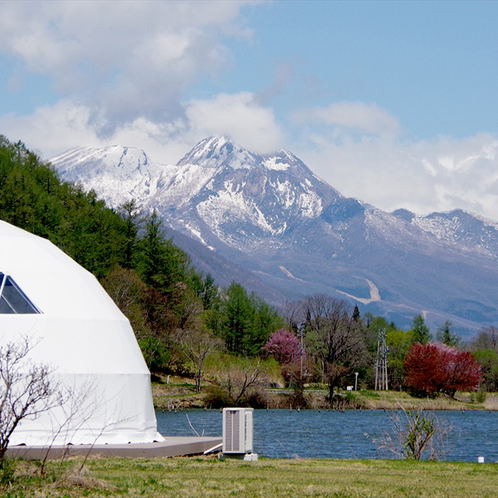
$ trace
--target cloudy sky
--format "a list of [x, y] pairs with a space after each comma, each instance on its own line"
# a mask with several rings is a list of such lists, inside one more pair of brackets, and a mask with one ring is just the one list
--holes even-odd
[[297, 154], [316, 174], [346, 195], [356, 197], [388, 211], [403, 207], [420, 214], [461, 208], [498, 221], [498, 1], [284, 1], [125, 1], [0, 1], [0, 132], [12, 140], [21, 140], [47, 159], [74, 146], [128, 145], [142, 148], [156, 161], [173, 164], [199, 140], [211, 134], [222, 134], [259, 153], [285, 148]]

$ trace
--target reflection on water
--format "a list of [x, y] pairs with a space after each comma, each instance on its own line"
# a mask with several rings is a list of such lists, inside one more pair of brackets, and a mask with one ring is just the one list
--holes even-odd
[[[297, 456], [301, 458], [344, 459], [372, 459], [379, 458], [374, 439], [380, 436], [383, 431], [392, 427], [389, 414], [381, 410], [350, 410], [343, 413], [335, 411], [295, 410], [254, 410], [254, 451], [260, 455], [272, 458], [293, 458]], [[436, 413], [437, 417], [450, 423], [453, 427], [449, 442], [450, 450], [445, 459], [449, 461], [464, 461], [477, 462], [477, 456], [483, 456], [486, 462], [498, 462], [498, 435], [496, 428], [498, 421], [498, 412], [442, 411]], [[190, 426], [189, 421], [198, 433], [207, 436], [222, 436], [222, 414], [217, 410], [191, 410], [177, 413], [156, 411], [159, 432], [165, 436], [190, 436], [195, 434]]]

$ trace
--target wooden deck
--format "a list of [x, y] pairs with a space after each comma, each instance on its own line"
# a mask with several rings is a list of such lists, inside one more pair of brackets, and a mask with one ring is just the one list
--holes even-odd
[[222, 437], [193, 437], [165, 437], [165, 441], [152, 443], [130, 444], [109, 444], [54, 446], [48, 448], [40, 446], [14, 446], [7, 449], [7, 457], [13, 457], [37, 460], [45, 458], [48, 451], [48, 459], [58, 459], [62, 457], [96, 455], [104, 457], [123, 457], [144, 458], [184, 456], [202, 454], [206, 451], [222, 443]]

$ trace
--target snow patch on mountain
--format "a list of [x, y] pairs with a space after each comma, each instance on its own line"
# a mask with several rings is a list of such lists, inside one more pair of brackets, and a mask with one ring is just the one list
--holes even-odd
[[219, 237], [225, 240], [226, 238], [223, 234], [223, 226], [228, 223], [232, 224], [239, 223], [248, 224], [258, 228], [264, 233], [275, 235], [279, 233], [282, 229], [272, 227], [261, 210], [255, 202], [245, 196], [240, 187], [231, 182], [226, 182], [224, 190], [218, 191], [217, 195], [212, 195], [197, 205], [197, 211], [201, 218], [207, 222], [212, 230], [214, 230]]
[[284, 171], [290, 168], [289, 164], [281, 161], [280, 158], [274, 157], [268, 157], [264, 162], [264, 166], [268, 169], [273, 170]]
[[85, 190], [94, 190], [113, 207], [117, 207], [127, 201], [134, 199], [139, 203], [143, 203], [156, 192], [158, 179], [165, 166], [152, 162], [142, 150], [131, 147], [124, 147], [115, 145], [103, 149], [84, 147], [73, 149], [51, 159], [51, 163], [65, 180], [84, 186]]
[[202, 167], [207, 168], [214, 168], [227, 166], [233, 169], [248, 169], [262, 163], [262, 157], [231, 142], [226, 138], [222, 136], [215, 136], [204, 139], [200, 142], [176, 164], [182, 166], [188, 164], [197, 164]]
[[469, 251], [474, 251], [491, 257], [498, 258], [498, 223], [479, 216], [474, 215], [463, 210], [455, 210], [450, 212], [440, 213], [433, 213], [427, 216], [415, 216], [411, 222], [422, 230], [432, 235], [437, 239], [458, 247], [463, 248]]
[[170, 204], [178, 208], [189, 203], [192, 197], [196, 196], [209, 182], [219, 169], [210, 167], [205, 167], [195, 164], [185, 164], [180, 166], [172, 166], [164, 170], [159, 179], [158, 184], [158, 188], [153, 196], [149, 200], [149, 204]]
[[294, 276], [288, 269], [281, 265], [279, 267], [282, 272], [288, 277], [294, 280], [301, 281], [299, 282], [303, 282], [305, 281], [301, 279]]
[[380, 302], [381, 300], [379, 290], [375, 284], [369, 279], [365, 279], [369, 287], [370, 293], [370, 298], [362, 298], [346, 292], [338, 290], [335, 290], [339, 293], [355, 300], [356, 301], [366, 305], [376, 302]]
[[300, 194], [298, 199], [297, 204], [300, 210], [300, 214], [304, 217], [310, 218], [317, 217], [321, 214], [322, 210], [322, 203], [321, 198], [313, 192], [309, 191]]
[[458, 238], [457, 235], [457, 230], [459, 229], [460, 225], [458, 218], [454, 217], [450, 219], [446, 219], [440, 216], [434, 217], [429, 217], [415, 216], [412, 223], [426, 232], [428, 232], [435, 236], [437, 239], [449, 242], [456, 242]]

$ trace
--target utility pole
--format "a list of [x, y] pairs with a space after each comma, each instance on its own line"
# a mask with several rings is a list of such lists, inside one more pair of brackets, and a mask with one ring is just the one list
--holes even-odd
[[375, 388], [375, 390], [388, 390], [387, 358], [388, 352], [389, 354], [389, 349], [386, 344], [386, 330], [382, 328], [379, 332], [376, 361]]
[[300, 389], [304, 389], [303, 376], [303, 366], [304, 346], [303, 341], [305, 332], [304, 327], [301, 327], [299, 332], [300, 344], [299, 348], [300, 366]]

